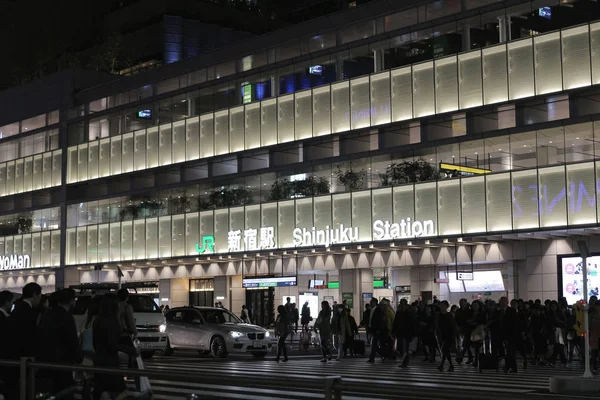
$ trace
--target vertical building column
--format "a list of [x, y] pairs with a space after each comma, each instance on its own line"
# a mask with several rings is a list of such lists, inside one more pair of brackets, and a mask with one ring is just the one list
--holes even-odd
[[189, 278], [177, 278], [170, 280], [170, 307], [180, 307], [189, 305]]
[[498, 31], [499, 29], [499, 39], [500, 43], [503, 43], [507, 41], [507, 28], [506, 19], [504, 15], [497, 17], [499, 24]]
[[170, 308], [171, 306], [171, 284], [170, 279], [162, 279], [160, 280], [159, 281], [159, 304], [162, 305], [169, 305]]
[[[229, 288], [229, 276], [215, 276], [214, 279], [214, 293], [215, 299], [214, 297], [215, 302], [221, 302], [227, 308], [230, 303]], [[231, 310], [236, 312], [238, 310]]]

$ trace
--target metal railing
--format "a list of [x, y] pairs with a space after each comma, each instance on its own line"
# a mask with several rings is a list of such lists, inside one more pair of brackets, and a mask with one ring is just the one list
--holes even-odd
[[[341, 400], [342, 396], [341, 376], [336, 376], [300, 375], [284, 373], [266, 376], [260, 373], [251, 370], [237, 373], [236, 375], [223, 375], [220, 371], [210, 372], [205, 371], [201, 373], [161, 371], [120, 368], [97, 367], [41, 362], [37, 362], [31, 358], [21, 358], [20, 361], [12, 360], [0, 360], [0, 367], [19, 368], [19, 400], [36, 400], [36, 373], [40, 370], [47, 370], [67, 372], [77, 372], [94, 374], [117, 375], [131, 377], [146, 377], [151, 380], [156, 379], [177, 382], [188, 382], [213, 384], [226, 379], [226, 386], [234, 386], [253, 387], [270, 384], [281, 385], [288, 387], [295, 385], [299, 388], [306, 388], [306, 378], [322, 382], [324, 400]], [[58, 393], [44, 396], [44, 399], [58, 399], [73, 392], [73, 387]]]

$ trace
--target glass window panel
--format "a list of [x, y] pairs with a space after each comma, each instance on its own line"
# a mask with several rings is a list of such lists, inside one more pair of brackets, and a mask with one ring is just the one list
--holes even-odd
[[88, 176], [90, 180], [98, 178], [98, 170], [99, 166], [98, 161], [99, 153], [98, 155], [99, 149], [99, 141], [94, 141], [89, 143], [88, 150]]
[[[215, 155], [220, 155], [229, 153], [229, 115], [228, 110], [224, 110], [215, 113], [214, 139], [215, 141]], [[202, 138], [201, 140], [201, 147], [202, 145]]]
[[[60, 185], [62, 181], [62, 177], [61, 173], [62, 167], [62, 150], [57, 150], [52, 152], [53, 161], [52, 164], [53, 178], [52, 176], [53, 181], [53, 185], [56, 186]], [[1, 177], [1, 172], [0, 175]]]
[[391, 96], [390, 87], [390, 73], [388, 71], [382, 73], [370, 76], [371, 98], [371, 103], [370, 107], [371, 111], [371, 125], [376, 125], [390, 123], [391, 119], [390, 96]]
[[532, 38], [526, 39], [514, 42], [508, 44], [508, 66], [510, 86], [510, 99], [512, 100], [532, 96], [534, 95], [533, 55], [532, 46]]
[[311, 89], [306, 91], [295, 93], [295, 139], [300, 140], [310, 138], [313, 136], [312, 123], [312, 93]]
[[199, 239], [205, 236], [213, 236], [215, 231], [214, 224], [214, 211], [205, 211], [200, 213], [200, 230]]
[[396, 122], [413, 118], [413, 97], [411, 66], [390, 71], [391, 73], [391, 88], [392, 110], [392, 121]]
[[220, 209], [214, 211], [214, 227], [215, 249], [216, 253], [228, 253], [228, 243], [229, 221], [229, 209]]
[[[43, 188], [43, 155], [39, 154], [34, 156], [33, 169], [33, 189], [35, 190]], [[7, 178], [9, 173], [7, 169]]]
[[228, 248], [228, 251], [238, 251], [233, 249], [246, 250], [250, 250], [250, 248], [246, 246], [244, 233], [245, 227], [245, 219], [244, 206], [238, 207], [230, 207], [229, 211], [228, 232], [240, 230], [240, 238], [239, 247], [237, 242], [232, 250]]
[[133, 221], [125, 221], [121, 223], [121, 233], [120, 254], [121, 260], [133, 260]]
[[313, 89], [312, 101], [313, 101], [312, 111], [313, 115], [313, 135], [315, 136], [327, 135], [331, 133], [331, 101], [330, 86], [329, 85]]
[[94, 263], [98, 262], [98, 227], [95, 225], [89, 225], [87, 231], [87, 259], [89, 263]]
[[166, 165], [170, 165], [172, 162], [172, 124], [168, 123], [170, 124], [161, 125], [159, 131], [159, 144], [158, 148], [159, 156], [159, 165], [163, 166]]
[[185, 150], [185, 158], [187, 161], [199, 159], [200, 155], [200, 147], [199, 124], [199, 117], [194, 118], [190, 118], [185, 121], [186, 125], [185, 127], [186, 131]]
[[261, 101], [261, 146], [268, 146], [273, 145], [277, 143], [277, 99], [268, 99], [270, 100]]
[[278, 241], [279, 247], [283, 248], [288, 247], [294, 247], [294, 241], [293, 234], [295, 227], [295, 200], [290, 200], [288, 201], [282, 201], [278, 202], [278, 234], [279, 232]]
[[350, 107], [349, 81], [346, 81], [331, 85], [332, 113], [332, 132], [335, 133], [346, 131], [350, 129], [350, 121], [349, 119]]
[[[31, 191], [32, 189], [32, 177], [33, 161], [33, 157], [27, 157], [24, 161], [24, 172], [23, 170], [24, 180], [23, 185], [24, 191]], [[56, 182], [53, 181], [53, 183], [56, 187]]]
[[588, 30], [588, 25], [586, 25], [564, 30], [562, 32], [562, 49], [564, 89], [566, 90], [591, 85], [590, 56], [590, 38]]
[[146, 219], [139, 219], [133, 221], [133, 236], [132, 240], [133, 256], [134, 259], [146, 259], [146, 226]]
[[282, 96], [277, 99], [278, 119], [278, 143], [282, 143], [289, 142], [294, 140], [294, 94]]
[[351, 120], [351, 129], [358, 129], [370, 126], [370, 116], [371, 110], [369, 88], [369, 77], [367, 76], [351, 80], [350, 85]]
[[117, 222], [118, 223], [111, 223], [109, 228], [110, 256], [110, 261], [120, 261], [121, 255], [121, 224]]
[[110, 138], [107, 138], [100, 140], [99, 145], [99, 177], [106, 177], [110, 175]]
[[583, 123], [564, 126], [565, 135], [564, 158], [564, 162], [579, 162], [594, 159], [594, 142], [593, 131], [594, 123], [590, 122], [585, 122]]
[[205, 114], [200, 117], [200, 158], [212, 157], [215, 153], [214, 150], [215, 146], [214, 127], [214, 116], [211, 112], [210, 114]]
[[415, 118], [435, 114], [434, 83], [433, 61], [412, 66], [413, 68], [413, 100], [414, 114]]
[[164, 216], [159, 218], [158, 227], [159, 251], [159, 257], [164, 258], [171, 257], [172, 253], [171, 244], [172, 246], [172, 237], [171, 216]]
[[111, 138], [110, 156], [111, 162], [110, 160], [111, 170], [111, 175], [116, 175], [121, 173], [121, 169], [122, 145], [122, 136], [116, 136]]
[[260, 239], [261, 217], [261, 207], [260, 204], [245, 206], [245, 229], [256, 229], [258, 234], [258, 238], [257, 246], [261, 245], [260, 244]]
[[332, 214], [333, 224], [332, 228], [339, 228], [342, 224], [346, 227], [352, 226], [352, 213], [351, 196], [350, 192], [345, 194], [332, 195]]
[[459, 94], [459, 107], [462, 109], [481, 106], [483, 101], [483, 93], [482, 64], [481, 51], [471, 51], [471, 52], [460, 54], [458, 57], [458, 72]]
[[503, 173], [505, 174], [486, 175], [486, 195], [487, 229], [489, 232], [500, 231], [507, 231], [512, 230], [511, 205], [511, 194], [510, 173]]
[[52, 180], [53, 176], [52, 173], [52, 169], [53, 159], [52, 152], [47, 152], [42, 154], [42, 159], [43, 181], [43, 187], [48, 188], [52, 186]]
[[77, 147], [77, 161], [75, 171], [73, 172], [77, 171], [77, 176], [74, 181], [84, 181], [88, 179], [88, 161], [89, 157], [88, 150], [88, 143], [82, 144]]
[[185, 214], [185, 255], [197, 255], [196, 244], [199, 243], [199, 213], [197, 212]]
[[178, 163], [186, 161], [186, 122], [187, 121], [184, 120], [173, 123], [172, 151], [172, 159], [173, 163]]
[[438, 231], [440, 235], [448, 235], [461, 234], [462, 230], [461, 223], [462, 219], [461, 214], [461, 192], [460, 179], [451, 179], [447, 180], [442, 180], [438, 182], [438, 200], [439, 208], [438, 212], [439, 218], [438, 225]]
[[474, 233], [486, 231], [486, 214], [485, 195], [486, 191], [485, 184], [485, 176], [473, 176], [475, 177], [462, 178], [461, 186], [462, 196], [462, 217], [463, 233]]
[[52, 266], [51, 257], [51, 232], [46, 231], [41, 233], [41, 262], [42, 266]]
[[509, 135], [510, 145], [511, 169], [517, 169], [534, 168], [537, 166], [536, 159], [536, 132], [527, 132], [523, 133]]
[[125, 173], [132, 172], [134, 169], [133, 164], [134, 166], [134, 140], [133, 133], [129, 133], [122, 136], [122, 172]]
[[245, 150], [259, 148], [261, 145], [261, 137], [260, 133], [261, 117], [261, 111], [259, 101], [245, 106]]
[[103, 224], [98, 226], [98, 262], [105, 262], [109, 261], [109, 224]]
[[371, 213], [364, 211], [366, 210], [370, 210], [372, 206], [371, 201], [371, 191], [366, 190], [352, 193], [352, 228], [358, 228], [358, 241], [372, 241], [372, 228]]
[[4, 196], [7, 195], [6, 180], [6, 163], [0, 163], [0, 196]]
[[244, 111], [244, 106], [238, 106], [240, 107], [231, 108], [229, 116], [230, 116], [229, 123], [229, 151], [234, 152], [243, 151], [245, 146], [245, 134]]
[[171, 235], [172, 239], [172, 256], [182, 256], [186, 255], [185, 242], [185, 215], [180, 214], [172, 216], [172, 231]]
[[[376, 189], [372, 190], [372, 212], [373, 224], [376, 221], [388, 221], [392, 222], [394, 219], [393, 213], [394, 209], [393, 204], [392, 188], [383, 188], [381, 189]], [[376, 240], [375, 236], [372, 240]]]
[[309, 231], [314, 226], [313, 215], [313, 198], [305, 198], [303, 199], [297, 199], [295, 207], [296, 207], [295, 217], [295, 228], [305, 228]]
[[397, 224], [401, 224], [403, 220], [405, 223], [409, 218], [414, 221], [415, 207], [414, 185], [410, 184], [410, 185], [399, 186], [393, 188], [393, 208], [394, 218], [393, 222]]
[[31, 264], [32, 268], [36, 268], [41, 266], [41, 233], [35, 233], [31, 235]]
[[146, 151], [147, 147], [146, 142], [146, 131], [144, 130], [134, 132], [134, 169], [137, 171], [141, 170], [146, 169]]
[[514, 229], [530, 229], [539, 227], [539, 214], [538, 210], [539, 202], [539, 194], [537, 170], [526, 170], [511, 173], [512, 177], [513, 225]]
[[159, 257], [159, 253], [158, 250], [159, 246], [158, 241], [158, 218], [146, 218], [146, 232], [145, 236], [146, 240], [146, 258], [151, 259], [155, 259]]
[[[6, 192], [8, 196], [14, 194], [14, 183], [15, 165], [15, 161], [11, 161], [6, 164]], [[34, 184], [38, 184], [34, 186], [34, 190], [41, 189], [41, 166], [37, 168], [39, 172], [37, 175], [37, 179], [35, 179], [36, 176], [34, 175]], [[34, 165], [35, 163], [35, 157], [34, 159]]]
[[272, 227], [274, 230], [275, 243], [275, 247], [284, 247], [279, 245], [278, 236], [279, 227], [278, 226], [278, 206], [277, 202], [271, 202], [273, 203], [261, 204], [261, 215], [262, 227]]
[[554, 167], [544, 168], [539, 169], [539, 201], [540, 227], [546, 227], [563, 226], [567, 225], [567, 207], [565, 181], [565, 173], [564, 166], [558, 166]]
[[435, 84], [436, 106], [436, 112], [439, 113], [454, 111], [458, 109], [458, 80], [457, 61], [456, 56], [449, 57], [435, 60]]
[[153, 127], [146, 130], [146, 168], [156, 168], [159, 164], [159, 127]]
[[561, 52], [560, 45], [560, 32], [554, 32], [549, 34], [538, 36], [534, 38], [535, 72], [535, 83], [537, 95], [554, 92], [562, 90]]
[[[23, 191], [23, 159], [20, 159], [15, 161], [15, 193], [22, 193]], [[51, 179], [50, 182], [51, 184]]]
[[[436, 182], [432, 182], [430, 183], [423, 183], [415, 184], [415, 189], [414, 193], [415, 199], [415, 216], [412, 222], [412, 228], [407, 225], [406, 229], [408, 237], [435, 235], [439, 229], [438, 224], [438, 211]], [[422, 224], [423, 231], [421, 235], [418, 234], [418, 224], [416, 227], [417, 221]], [[433, 229], [431, 229], [431, 224], [433, 224]]]
[[482, 50], [483, 66], [483, 82], [484, 104], [491, 104], [508, 101], [508, 78], [506, 54], [506, 45], [500, 45], [493, 47], [485, 48]]
[[590, 32], [591, 48], [593, 49], [591, 54], [592, 74], [592, 83], [595, 84], [600, 83], [600, 51], [597, 50], [600, 49], [600, 22], [597, 22], [590, 24]]
[[314, 224], [315, 228], [319, 230], [323, 230], [328, 229], [332, 227], [332, 211], [331, 198], [330, 194], [325, 196], [319, 196], [314, 198]]
[[51, 232], [51, 264], [52, 266], [56, 266], [60, 265], [60, 237], [61, 235], [60, 230], [56, 230]]

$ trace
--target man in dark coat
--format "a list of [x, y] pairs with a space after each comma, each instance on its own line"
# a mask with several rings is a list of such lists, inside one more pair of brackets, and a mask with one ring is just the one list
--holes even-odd
[[406, 299], [401, 299], [394, 321], [393, 333], [396, 338], [398, 348], [402, 350], [404, 357], [403, 361], [400, 367], [405, 368], [408, 366], [411, 354], [410, 345], [416, 334], [416, 318], [414, 313]]
[[[0, 345], [0, 359], [5, 359], [9, 357], [7, 353], [8, 348], [3, 347], [11, 340], [8, 334], [8, 319], [12, 307], [13, 295], [10, 291], [0, 291]], [[4, 380], [7, 372], [10, 377], [10, 371], [8, 371], [4, 368], [0, 368], [0, 379]], [[0, 393], [4, 393], [4, 382], [0, 387]]]
[[371, 346], [371, 350], [368, 361], [370, 363], [374, 363], [374, 359], [377, 352], [382, 353], [380, 346], [384, 346], [386, 328], [384, 312], [381, 307], [378, 307], [378, 300], [372, 297], [371, 302], [371, 311], [368, 323], [367, 330], [371, 335], [372, 341]]
[[[79, 343], [76, 324], [71, 311], [75, 304], [75, 292], [71, 289], [63, 289], [58, 292], [57, 299], [57, 306], [44, 313], [39, 329], [39, 345], [36, 359], [43, 362], [52, 362], [64, 364], [78, 364], [82, 362], [83, 358]], [[40, 371], [39, 376], [52, 381], [53, 385], [53, 392], [58, 392], [68, 388], [73, 385], [72, 371]]]
[[[8, 343], [2, 343], [2, 346], [8, 346], [6, 353], [9, 359], [13, 359], [17, 360], [23, 357], [35, 357], [37, 342], [37, 311], [41, 298], [41, 286], [32, 282], [24, 286], [22, 290], [22, 297], [20, 301], [16, 303], [14, 309], [7, 320], [7, 334], [12, 340]], [[18, 383], [19, 372], [17, 368], [12, 368], [4, 375], [5, 381], [5, 397], [8, 399], [18, 398], [19, 382]]]

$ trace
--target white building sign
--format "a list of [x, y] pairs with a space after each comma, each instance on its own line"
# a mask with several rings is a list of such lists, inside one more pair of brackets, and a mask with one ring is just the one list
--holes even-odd
[[[256, 229], [236, 230], [228, 232], [228, 251], [233, 252], [245, 250], [246, 251], [254, 251], [258, 250], [271, 249], [275, 248], [274, 227], [263, 227], [265, 228]], [[242, 247], [242, 242], [244, 246]]]
[[323, 246], [328, 247], [332, 244], [339, 243], [349, 243], [357, 241], [359, 238], [358, 227], [345, 227], [341, 223], [338, 228], [331, 228], [327, 225], [324, 230], [317, 230], [314, 226], [310, 229], [304, 228], [296, 228], [293, 232], [293, 242], [294, 246]]
[[392, 223], [389, 221], [376, 220], [373, 224], [373, 240], [398, 239], [425, 236], [431, 236], [435, 235], [435, 225], [433, 220], [417, 221], [413, 221], [409, 218], [401, 219], [399, 223]]
[[0, 271], [22, 269], [26, 269], [31, 268], [31, 264], [30, 255], [10, 255], [6, 256], [0, 256]]

